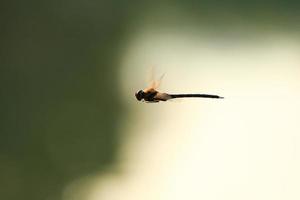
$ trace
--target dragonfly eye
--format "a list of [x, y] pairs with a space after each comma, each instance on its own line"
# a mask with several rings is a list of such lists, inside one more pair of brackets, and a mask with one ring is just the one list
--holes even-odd
[[144, 93], [141, 89], [140, 92], [139, 90], [136, 94], [135, 92], [135, 95], [138, 101], [141, 101], [143, 99]]

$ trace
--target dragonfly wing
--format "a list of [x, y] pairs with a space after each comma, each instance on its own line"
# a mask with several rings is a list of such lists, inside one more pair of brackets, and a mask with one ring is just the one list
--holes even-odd
[[150, 88], [154, 88], [155, 86], [154, 70], [154, 69], [153, 65], [151, 68], [150, 66], [149, 72], [147, 74], [147, 81], [149, 86], [147, 87]]
[[155, 77], [155, 67], [152, 66], [149, 70], [148, 77], [148, 87], [144, 90], [157, 89], [160, 85], [164, 76], [164, 73], [161, 77], [160, 75], [160, 78], [156, 80]]
[[165, 74], [162, 74], [159, 79], [154, 82], [155, 86], [154, 84], [154, 87], [156, 90], [161, 84], [163, 78]]
[[149, 86], [148, 87], [144, 89], [144, 93], [145, 92], [153, 90], [156, 90], [161, 84], [162, 80], [164, 76], [164, 74], [157, 80], [153, 80], [151, 81]]

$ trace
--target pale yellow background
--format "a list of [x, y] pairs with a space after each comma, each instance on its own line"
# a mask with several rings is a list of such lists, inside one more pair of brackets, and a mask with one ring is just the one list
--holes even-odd
[[[129, 107], [131, 115], [126, 117], [119, 128], [124, 132], [124, 142], [119, 153], [119, 161], [115, 169], [79, 184], [83, 189], [74, 193], [78, 186], [75, 182], [67, 188], [65, 194], [66, 199], [109, 200], [180, 200], [185, 199], [194, 200], [198, 199], [213, 200], [275, 200], [284, 199], [295, 200], [300, 199], [300, 126], [299, 122], [300, 108], [300, 47], [298, 39], [285, 33], [275, 34], [262, 34], [252, 39], [210, 35], [201, 30], [182, 30], [158, 29], [154, 26], [144, 26], [132, 35], [121, 58], [120, 85], [124, 102]], [[191, 99], [154, 104], [147, 104], [135, 101], [134, 92], [146, 86], [147, 72], [154, 65], [157, 75], [166, 73], [160, 91], [174, 93], [207, 93], [225, 96], [224, 100], [214, 99]]]

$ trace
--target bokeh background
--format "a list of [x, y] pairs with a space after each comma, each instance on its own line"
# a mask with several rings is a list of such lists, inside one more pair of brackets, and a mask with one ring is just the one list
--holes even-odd
[[[300, 3], [292, 0], [263, 2], [259, 1], [120, 1], [39, 1], [30, 0], [26, 1], [0, 1], [0, 119], [0, 199], [45, 200], [188, 199], [299, 199], [300, 175], [300, 129], [299, 124], [300, 100], [300, 45], [299, 37]], [[155, 104], [143, 104], [135, 100], [133, 92], [147, 86], [147, 72], [154, 66], [158, 75], [166, 73], [160, 90], [174, 93], [187, 92], [215, 93], [226, 98], [222, 100], [186, 100]]]

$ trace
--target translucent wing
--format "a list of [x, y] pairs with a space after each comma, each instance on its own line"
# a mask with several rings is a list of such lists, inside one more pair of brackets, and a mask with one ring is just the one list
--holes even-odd
[[155, 90], [159, 87], [165, 74], [161, 75], [159, 79], [157, 80], [155, 80], [154, 75], [155, 71], [154, 73], [155, 70], [153, 66], [152, 68], [151, 66], [148, 80], [149, 81], [149, 85], [145, 90], [144, 88], [145, 93], [146, 91]]
[[147, 79], [149, 87], [153, 86], [153, 85], [155, 81], [154, 75], [155, 71], [154, 67], [153, 66], [149, 68], [147, 75]]
[[166, 74], [162, 74], [159, 79], [155, 81], [154, 86], [156, 88], [158, 88], [161, 84], [162, 80], [165, 75]]

